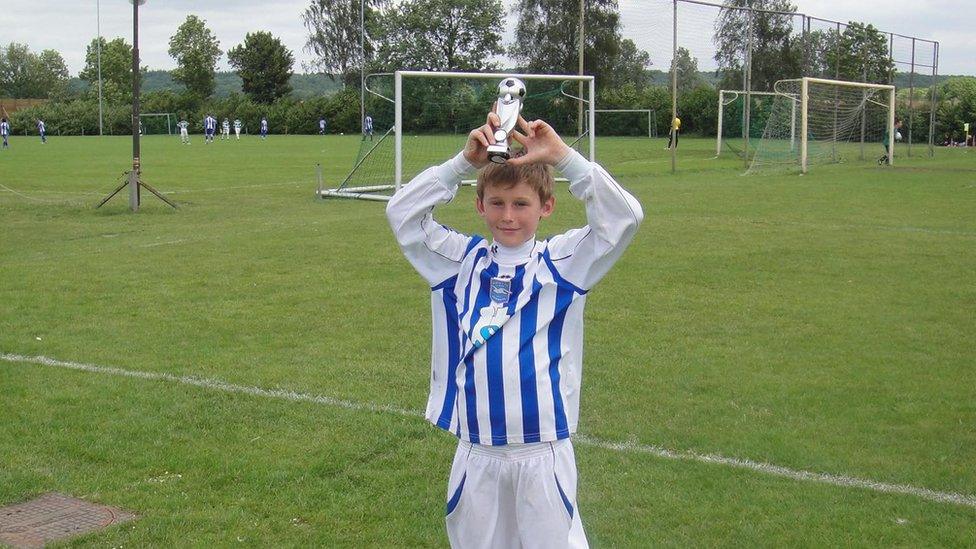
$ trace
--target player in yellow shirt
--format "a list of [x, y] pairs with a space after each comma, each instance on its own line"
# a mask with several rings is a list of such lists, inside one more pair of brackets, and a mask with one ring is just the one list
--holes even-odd
[[672, 145], [676, 149], [678, 142], [678, 136], [680, 129], [681, 123], [681, 119], [677, 116], [675, 116], [672, 122], [671, 129], [669, 136], [669, 142], [666, 148], [668, 150], [672, 148]]

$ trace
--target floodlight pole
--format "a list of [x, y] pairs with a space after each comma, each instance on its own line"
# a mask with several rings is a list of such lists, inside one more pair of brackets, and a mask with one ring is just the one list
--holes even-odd
[[100, 31], [100, 1], [96, 0], [97, 38], [96, 44], [97, 58], [98, 95], [99, 111], [99, 135], [103, 136], [103, 105], [101, 63], [101, 43], [102, 39]]
[[133, 149], [132, 170], [128, 172], [126, 180], [113, 192], [99, 203], [95, 208], [99, 208], [125, 187], [129, 186], [129, 205], [132, 212], [137, 212], [140, 205], [140, 188], [144, 187], [173, 208], [177, 208], [176, 204], [165, 197], [153, 188], [141, 180], [140, 140], [139, 129], [140, 89], [138, 36], [138, 7], [147, 0], [130, 0], [133, 5], [132, 91], [133, 95], [132, 114], [132, 137]]

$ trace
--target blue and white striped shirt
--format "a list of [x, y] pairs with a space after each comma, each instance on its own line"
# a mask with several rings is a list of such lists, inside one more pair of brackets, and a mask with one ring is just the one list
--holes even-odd
[[[427, 419], [464, 440], [485, 445], [542, 442], [568, 438], [577, 428], [582, 367], [583, 313], [587, 292], [605, 275], [633, 237], [644, 215], [638, 202], [603, 169], [573, 151], [556, 167], [570, 180], [570, 191], [586, 203], [588, 225], [543, 241], [530, 240], [515, 249], [462, 234], [434, 222], [432, 209], [453, 199], [462, 176], [473, 169], [462, 155], [420, 174], [393, 197], [386, 212], [404, 255], [431, 286], [433, 336], [430, 392], [426, 410]], [[507, 277], [509, 292], [492, 293], [491, 282]]]
[[215, 131], [217, 122], [216, 118], [208, 115], [205, 119], [205, 130], [210, 131]]
[[4, 122], [0, 122], [0, 135], [5, 136], [9, 136], [9, 128], [10, 128], [9, 124], [5, 120]]
[[371, 116], [367, 115], [364, 120], [364, 131], [369, 132], [373, 131], [373, 120]]

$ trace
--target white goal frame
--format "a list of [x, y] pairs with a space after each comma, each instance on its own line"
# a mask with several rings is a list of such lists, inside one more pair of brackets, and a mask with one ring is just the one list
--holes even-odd
[[[587, 106], [589, 141], [588, 157], [591, 162], [595, 160], [595, 78], [587, 75], [500, 73], [421, 71], [394, 71], [394, 128], [394, 181], [392, 185], [375, 185], [367, 187], [353, 187], [326, 189], [320, 187], [317, 191], [318, 197], [355, 198], [370, 200], [388, 201], [390, 196], [373, 193], [380, 191], [399, 190], [404, 183], [402, 170], [403, 166], [402, 148], [403, 82], [404, 78], [458, 78], [499, 80], [512, 77], [527, 81], [537, 80], [566, 81], [580, 82], [588, 85], [588, 98], [575, 98]], [[486, 112], [492, 105], [485, 105]]]
[[646, 113], [648, 124], [648, 138], [652, 138], [653, 127], [654, 122], [653, 117], [655, 113], [655, 109], [594, 109], [594, 113]]
[[[719, 90], [717, 132], [716, 143], [716, 157], [721, 156], [723, 143], [723, 124], [724, 106], [730, 104], [741, 96], [745, 96], [747, 101], [751, 95], [768, 96], [784, 96], [787, 95], [775, 92], [747, 91], [739, 90], [727, 90], [723, 89]], [[795, 147], [796, 119], [796, 110], [798, 99], [794, 98], [793, 110], [791, 120], [791, 147]], [[734, 96], [727, 101], [725, 99], [726, 95]]]
[[807, 173], [808, 165], [809, 114], [808, 110], [809, 102], [809, 87], [810, 83], [842, 86], [849, 87], [885, 90], [889, 92], [887, 131], [889, 137], [887, 161], [889, 166], [894, 164], [893, 159], [894, 155], [895, 135], [894, 129], [896, 101], [895, 87], [891, 85], [872, 84], [817, 78], [806, 77], [799, 79], [801, 83], [800, 103], [801, 107], [801, 150], [800, 161], [801, 173]]
[[156, 117], [165, 117], [167, 126], [167, 135], [173, 135], [172, 126], [172, 122], [171, 117], [175, 118], [175, 113], [140, 113], [139, 115], [140, 123], [143, 118]]

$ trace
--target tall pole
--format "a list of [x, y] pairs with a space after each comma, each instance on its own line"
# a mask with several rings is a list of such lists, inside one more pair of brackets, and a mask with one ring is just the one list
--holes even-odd
[[101, 43], [102, 39], [100, 31], [100, 0], [96, 0], [97, 39], [96, 43], [97, 59], [98, 96], [99, 116], [99, 136], [103, 135], [103, 109], [102, 86], [101, 63]]
[[673, 0], [673, 45], [671, 69], [672, 77], [672, 117], [669, 123], [669, 130], [672, 142], [671, 151], [671, 171], [673, 175], [676, 171], [676, 144], [672, 141], [676, 138], [675, 133], [674, 122], [677, 116], [677, 72], [676, 67], [677, 45], [677, 30], [678, 4], [677, 0]]
[[138, 211], [139, 205], [139, 182], [140, 160], [140, 145], [138, 128], [140, 104], [139, 91], [140, 87], [139, 68], [138, 25], [138, 7], [141, 0], [133, 0], [133, 43], [132, 66], [132, 93], [133, 97], [132, 114], [133, 169], [130, 173], [129, 182], [130, 197], [128, 201], [133, 212]]
[[361, 124], [361, 133], [365, 132], [364, 122], [365, 118], [365, 62], [366, 62], [364, 45], [365, 29], [364, 24], [365, 0], [360, 0], [360, 42], [361, 64], [360, 70], [361, 76], [361, 98], [360, 96], [361, 112], [360, 120]]
[[[579, 26], [578, 49], [578, 73], [581, 77], [584, 73], [584, 55], [585, 33], [584, 23], [585, 9], [585, 0], [580, 0], [579, 9]], [[578, 102], [578, 121], [577, 136], [583, 135], [583, 102], [581, 98]], [[583, 98], [583, 82], [580, 81], [578, 87], [578, 97]], [[594, 140], [594, 127], [590, 125], [590, 140]], [[590, 98], [591, 103], [596, 100], [592, 95]]]
[[913, 36], [912, 40], [911, 57], [911, 61], [909, 77], [909, 94], [907, 140], [907, 156], [912, 157], [912, 151], [913, 128], [914, 108], [914, 80], [915, 70], [916, 40]]
[[938, 90], [937, 86], [938, 76], [939, 42], [934, 42], [933, 48], [932, 84], [930, 90], [930, 96], [931, 104], [929, 130], [928, 142], [929, 148], [929, 156], [934, 157], [934, 136], [936, 119], [937, 99]]
[[745, 170], [749, 168], [749, 152], [751, 125], [751, 79], [753, 42], [754, 12], [751, 8], [751, 3], [747, 0], [748, 16], [749, 25], [744, 79], [746, 84], [744, 88], [745, 94], [745, 102], [743, 114], [744, 118], [744, 140], [743, 157]]

